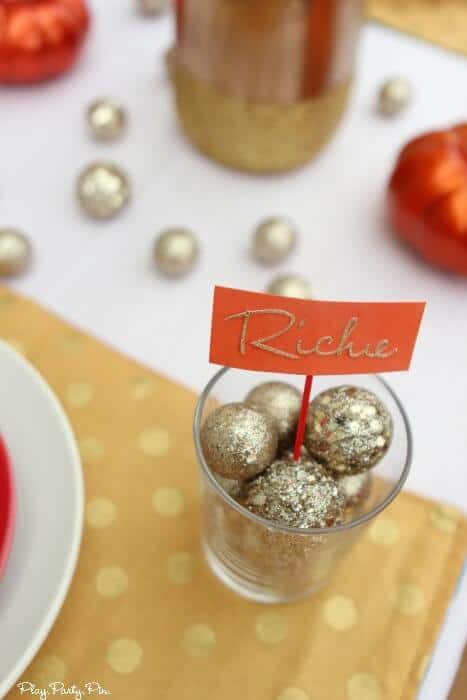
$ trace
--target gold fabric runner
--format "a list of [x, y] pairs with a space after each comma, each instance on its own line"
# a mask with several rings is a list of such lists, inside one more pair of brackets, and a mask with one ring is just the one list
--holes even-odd
[[454, 50], [467, 54], [467, 0], [366, 0], [366, 13], [369, 18], [385, 23], [397, 29], [417, 36], [445, 47]]

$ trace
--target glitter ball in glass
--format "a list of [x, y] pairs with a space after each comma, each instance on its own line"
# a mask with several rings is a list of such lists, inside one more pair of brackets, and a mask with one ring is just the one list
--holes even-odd
[[87, 120], [90, 131], [96, 140], [109, 141], [117, 139], [121, 137], [126, 127], [126, 115], [122, 106], [114, 100], [106, 98], [102, 98], [95, 101], [90, 105], [87, 111]]
[[22, 274], [28, 267], [32, 258], [31, 246], [27, 238], [20, 232], [13, 228], [0, 228], [0, 277], [11, 277]]
[[267, 289], [268, 293], [275, 295], [293, 298], [306, 299], [311, 299], [313, 295], [310, 283], [303, 277], [295, 275], [286, 275], [276, 277], [270, 284]]
[[183, 228], [172, 228], [164, 231], [159, 235], [155, 243], [154, 254], [156, 264], [160, 271], [169, 276], [181, 276], [189, 272], [196, 262], [199, 252], [197, 240], [192, 232]]
[[346, 511], [350, 511], [358, 507], [364, 503], [370, 494], [372, 482], [372, 475], [367, 471], [352, 475], [346, 475], [337, 478], [338, 486], [344, 498]]
[[110, 219], [118, 214], [128, 201], [130, 196], [130, 190], [128, 178], [118, 166], [110, 163], [103, 162], [91, 164], [79, 175], [77, 186], [78, 199], [83, 210], [93, 218], [103, 220]]
[[321, 392], [310, 404], [304, 442], [310, 454], [327, 468], [338, 475], [354, 474], [370, 469], [385, 455], [391, 443], [393, 428], [391, 416], [382, 402], [371, 392], [366, 389], [344, 385]]
[[250, 391], [245, 400], [246, 403], [256, 406], [261, 410], [269, 414], [275, 421], [278, 427], [279, 445], [279, 449], [284, 449], [292, 444], [294, 439], [301, 406], [301, 395], [298, 389], [288, 383], [272, 381], [260, 384]]
[[249, 479], [261, 472], [272, 463], [276, 456], [278, 441], [277, 429], [273, 420], [266, 414], [251, 406], [241, 403], [231, 403], [219, 407], [209, 415], [203, 425], [201, 432], [201, 443], [205, 460], [212, 471], [228, 479]]
[[341, 523], [344, 518], [344, 498], [338, 487], [336, 479], [328, 473], [322, 466], [311, 460], [301, 460], [297, 462], [286, 460], [277, 460], [265, 471], [254, 479], [244, 484], [240, 501], [248, 510], [267, 519], [287, 526], [303, 528], [328, 527]]
[[167, 11], [170, 5], [170, 0], [136, 0], [138, 10], [144, 15], [150, 17], [158, 16]]
[[281, 217], [276, 217], [267, 219], [261, 222], [256, 229], [254, 237], [253, 251], [256, 259], [263, 263], [270, 264], [275, 264], [281, 262], [287, 258], [295, 246], [297, 237], [296, 229], [292, 222], [285, 218]]
[[390, 117], [398, 115], [401, 112], [409, 105], [412, 99], [412, 89], [410, 84], [405, 78], [392, 78], [385, 81], [381, 87], [379, 92], [377, 105], [379, 113], [384, 116]]

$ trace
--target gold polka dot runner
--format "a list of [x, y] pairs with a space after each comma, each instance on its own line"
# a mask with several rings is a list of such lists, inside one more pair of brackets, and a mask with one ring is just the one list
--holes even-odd
[[467, 3], [463, 0], [365, 0], [368, 17], [385, 23], [398, 29], [415, 35], [432, 42], [463, 53], [467, 53]]
[[[264, 606], [243, 600], [222, 586], [209, 572], [199, 549], [198, 478], [190, 431], [195, 397], [184, 389], [142, 367], [18, 296], [0, 289], [0, 336], [24, 353], [57, 392], [74, 427], [82, 455], [86, 492], [85, 529], [78, 566], [67, 600], [45, 644], [22, 679], [45, 689], [50, 682], [62, 682], [67, 687], [98, 683], [115, 697], [133, 700], [402, 700], [415, 698], [464, 560], [467, 526], [457, 510], [404, 493], [367, 530], [362, 540], [339, 566], [330, 585], [310, 600], [290, 605]], [[7, 699], [19, 698], [19, 691], [13, 687]]]

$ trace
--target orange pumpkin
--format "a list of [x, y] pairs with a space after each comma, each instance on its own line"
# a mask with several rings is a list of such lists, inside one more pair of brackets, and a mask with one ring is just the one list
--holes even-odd
[[33, 83], [51, 78], [65, 72], [74, 64], [88, 29], [90, 17], [84, 0], [0, 0], [0, 83], [7, 84]]
[[428, 133], [409, 142], [401, 152], [388, 186], [387, 202], [390, 220], [397, 234], [431, 263], [461, 275], [467, 275], [467, 124], [462, 124], [447, 130]]

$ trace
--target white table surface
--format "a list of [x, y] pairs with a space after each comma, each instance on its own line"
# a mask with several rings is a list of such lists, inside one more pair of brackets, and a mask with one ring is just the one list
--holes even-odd
[[[145, 364], [199, 390], [213, 371], [208, 362], [210, 303], [214, 283], [261, 291], [275, 273], [291, 271], [308, 275], [324, 298], [366, 300], [427, 300], [428, 306], [411, 371], [389, 377], [407, 407], [415, 435], [415, 458], [408, 488], [467, 508], [467, 282], [444, 275], [417, 260], [389, 235], [383, 219], [382, 193], [397, 150], [413, 134], [466, 119], [467, 59], [379, 26], [367, 25], [363, 32], [356, 83], [351, 107], [333, 143], [315, 163], [296, 173], [271, 177], [248, 176], [225, 170], [204, 159], [187, 144], [176, 125], [163, 57], [174, 33], [170, 17], [149, 21], [134, 14], [130, 0], [94, 1], [95, 25], [83, 59], [70, 77], [36, 88], [0, 90], [0, 223], [14, 225], [31, 235], [37, 256], [33, 270], [13, 286]], [[98, 223], [83, 217], [74, 198], [75, 176], [84, 165], [98, 159], [112, 160], [126, 168], [132, 180], [135, 197], [125, 212], [112, 222]], [[465, 640], [467, 625], [467, 584], [466, 580], [452, 605], [419, 700], [445, 699]], [[203, 254], [195, 272], [183, 280], [169, 281], [158, 276], [151, 263], [151, 248], [156, 232], [167, 225], [186, 225], [198, 232]], [[247, 255], [252, 227], [264, 216], [279, 213], [293, 217], [301, 231], [299, 249], [284, 266], [271, 270], [260, 267]], [[89, 139], [84, 124], [84, 108], [92, 98], [108, 95], [120, 98], [129, 109], [131, 124], [126, 138], [118, 144], [96, 144]], [[374, 115], [375, 92], [383, 79], [393, 74], [407, 75], [416, 89], [416, 101], [402, 117], [387, 121]]]

